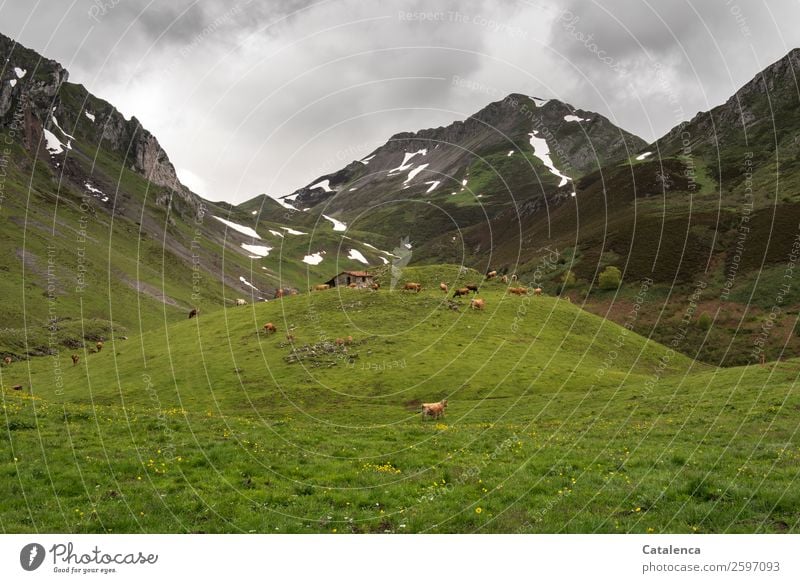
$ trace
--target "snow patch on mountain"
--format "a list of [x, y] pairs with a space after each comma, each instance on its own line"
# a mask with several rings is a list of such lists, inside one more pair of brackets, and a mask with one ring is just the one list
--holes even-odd
[[19, 79], [23, 78], [26, 75], [27, 71], [18, 67], [14, 67], [14, 71], [16, 75]]
[[369, 156], [361, 159], [361, 160], [358, 161], [365, 165], [368, 165], [369, 161], [373, 159], [376, 155], [377, 154], [373, 154]]
[[320, 252], [318, 252], [313, 254], [305, 256], [302, 261], [310, 265], [317, 265], [319, 264], [324, 260]]
[[568, 122], [578, 122], [587, 121], [587, 119], [585, 118], [581, 118], [577, 116], [573, 115], [565, 115], [563, 119]]
[[16, 86], [17, 82], [17, 80], [15, 79], [11, 79], [10, 81], [9, 79], [9, 84], [12, 88]]
[[323, 214], [322, 217], [327, 220], [333, 223], [333, 231], [346, 231], [348, 225], [336, 219]]
[[[310, 191], [317, 188], [322, 188], [326, 192], [336, 192], [330, 187], [330, 183], [329, 179], [325, 179], [309, 187]], [[292, 200], [288, 197], [285, 198]]]
[[513, 155], [515, 151], [514, 150], [510, 150], [507, 154], [507, 157], [509, 157]]
[[563, 187], [569, 182], [571, 182], [571, 178], [561, 173], [555, 166], [551, 159], [549, 147], [545, 139], [537, 137], [538, 131], [534, 130], [529, 134], [531, 146], [534, 148], [534, 155], [541, 160], [551, 173], [557, 176], [561, 179], [558, 187]]
[[369, 263], [362, 253], [355, 249], [350, 249], [349, 251], [348, 258], [352, 260], [356, 260], [365, 264], [369, 266]]
[[260, 290], [259, 290], [245, 278], [242, 276], [240, 276], [239, 279], [241, 283], [255, 290], [260, 292]]
[[411, 159], [418, 155], [427, 155], [427, 149], [422, 149], [415, 152], [407, 153], [409, 152], [404, 153], [404, 157], [403, 161], [400, 166], [389, 171], [389, 176], [411, 169], [413, 165], [410, 162]]
[[274, 230], [270, 229], [269, 232], [273, 235], [282, 238], [284, 238], [284, 234], [279, 231]]
[[431, 186], [427, 189], [426, 193], [430, 193], [438, 187], [440, 183], [440, 181], [439, 181], [433, 180], [435, 181], [430, 181], [423, 183]]
[[241, 247], [252, 254], [251, 257], [268, 257], [269, 253], [273, 248], [272, 247], [246, 244], [242, 243]]
[[307, 233], [292, 229], [293, 228], [284, 227], [280, 227], [283, 229], [289, 234], [294, 235], [306, 235]]
[[52, 116], [52, 119], [56, 128], [62, 133], [62, 135], [71, 140], [75, 140], [74, 136], [71, 135], [64, 131], [59, 124], [57, 118], [54, 116]]
[[530, 96], [537, 108], [539, 107], [543, 107], [545, 104], [549, 102], [549, 100], [540, 99], [540, 98], [532, 96]]
[[84, 114], [86, 118], [88, 118], [91, 122], [95, 123], [96, 119], [95, 115], [85, 110], [84, 109]]
[[108, 202], [109, 198], [107, 195], [100, 190], [96, 188], [87, 181], [84, 185], [87, 190], [91, 193], [97, 198], [98, 198], [103, 202]]
[[649, 151], [647, 152], [645, 152], [636, 157], [636, 160], [640, 161], [645, 159], [654, 153]]
[[53, 133], [46, 129], [43, 130], [46, 142], [46, 148], [51, 155], [63, 153], [64, 149], [64, 146], [61, 142]]
[[403, 184], [405, 184], [412, 180], [416, 175], [430, 165], [427, 163], [421, 165], [414, 169], [409, 172], [408, 175], [407, 179], [405, 180]]
[[262, 239], [255, 230], [249, 227], [244, 226], [220, 217], [213, 215], [211, 216], [224, 224], [228, 227], [236, 231], [245, 235], [250, 236], [257, 239]]
[[274, 200], [283, 207], [287, 209], [298, 211], [301, 210], [296, 207], [288, 203], [287, 203], [282, 199], [279, 198]]

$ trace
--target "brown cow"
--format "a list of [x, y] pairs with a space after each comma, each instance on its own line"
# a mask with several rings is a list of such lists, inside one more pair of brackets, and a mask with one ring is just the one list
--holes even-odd
[[441, 401], [436, 403], [422, 403], [422, 413], [423, 421], [425, 417], [429, 416], [435, 419], [444, 416], [445, 410], [447, 406], [447, 400], [445, 399]]
[[446, 283], [441, 281], [439, 286], [441, 291], [442, 291], [446, 293], [448, 292], [448, 287]]
[[274, 296], [274, 299], [280, 299], [284, 297], [285, 293], [283, 289], [276, 289]]
[[102, 341], [98, 341], [96, 344], [96, 351], [97, 353], [101, 352], [104, 346], [104, 344]]
[[352, 344], [354, 340], [352, 336], [347, 336], [344, 340], [344, 341], [346, 345], [350, 345]]
[[413, 291], [417, 293], [421, 292], [422, 286], [420, 283], [408, 282], [404, 285], [403, 290]]
[[275, 333], [277, 330], [276, 326], [271, 322], [267, 322], [263, 327], [264, 331], [267, 333]]
[[320, 285], [316, 285], [313, 287], [313, 291], [322, 291], [330, 289], [330, 285], [328, 284], [318, 284]]
[[492, 279], [497, 276], [497, 272], [496, 270], [492, 270], [487, 272], [486, 277], [487, 280]]
[[195, 308], [193, 308], [189, 313], [188, 318], [190, 319], [199, 315], [199, 309]]
[[71, 357], [73, 364], [73, 366], [77, 365], [79, 363], [80, 357], [78, 354], [72, 354]]
[[479, 288], [477, 284], [467, 284], [465, 287], [470, 291], [471, 291], [475, 294], [479, 293]]
[[512, 294], [519, 295], [525, 295], [527, 292], [527, 288], [523, 287], [509, 287], [507, 291]]
[[12, 363], [12, 359], [10, 356], [6, 356], [3, 360], [4, 364], [8, 366], [9, 365]]
[[509, 281], [508, 277], [507, 275], [503, 275], [500, 279], [500, 280], [503, 284], [507, 284]]
[[348, 283], [348, 288], [354, 289], [358, 287], [358, 284], [356, 283], [350, 283], [349, 285]]
[[343, 338], [337, 338], [334, 340], [334, 344], [338, 346], [343, 346], [345, 343], [345, 339]]
[[371, 284], [371, 289], [375, 291], [376, 291], [380, 289], [380, 284], [377, 282], [375, 282]]
[[452, 297], [456, 298], [457, 297], [463, 296], [467, 296], [470, 292], [471, 291], [467, 288], [458, 288], [454, 290], [454, 293]]
[[534, 294], [538, 296], [541, 296], [542, 294], [542, 288], [538, 287], [534, 289]]
[[480, 298], [475, 298], [470, 301], [470, 308], [474, 310], [476, 309], [479, 310], [483, 310], [485, 306], [485, 300]]

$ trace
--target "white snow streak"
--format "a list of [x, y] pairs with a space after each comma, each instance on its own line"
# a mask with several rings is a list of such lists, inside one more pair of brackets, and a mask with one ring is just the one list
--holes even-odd
[[257, 232], [252, 228], [241, 225], [220, 217], [212, 215], [213, 217], [221, 222], [230, 228], [242, 234], [250, 236], [257, 239], [261, 239]]

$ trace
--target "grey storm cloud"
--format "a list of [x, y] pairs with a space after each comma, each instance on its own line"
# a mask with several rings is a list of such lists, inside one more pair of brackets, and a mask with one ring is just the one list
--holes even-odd
[[442, 125], [464, 117], [513, 91], [564, 100], [582, 109], [598, 111], [630, 131], [652, 141], [681, 121], [726, 99], [753, 75], [800, 43], [797, 1], [726, 0], [722, 2], [633, 0], [507, 0], [490, 4], [476, 0], [391, 0], [374, 4], [357, 0], [201, 0], [79, 0], [69, 3], [15, 1], [0, 4], [0, 31], [68, 67], [72, 79], [118, 107], [127, 116], [134, 115], [160, 139], [187, 185], [213, 200], [241, 201], [261, 193], [283, 195], [368, 153], [395, 133]]

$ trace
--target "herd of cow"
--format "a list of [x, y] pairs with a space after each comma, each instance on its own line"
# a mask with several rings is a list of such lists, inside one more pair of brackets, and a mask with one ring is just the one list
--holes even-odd
[[[443, 417], [447, 406], [447, 399], [434, 403], [422, 403], [422, 419], [429, 418], [437, 419]], [[453, 299], [471, 294], [477, 295], [480, 287], [476, 284], [468, 284], [463, 287], [457, 288], [453, 291]], [[418, 293], [422, 291], [422, 284], [415, 282], [406, 282], [401, 290]], [[483, 310], [485, 306], [485, 299], [475, 297], [469, 302], [472, 310]], [[528, 293], [528, 289], [524, 287], [508, 287], [507, 292], [516, 295], [524, 295]], [[334, 341], [337, 346], [351, 345], [354, 341], [352, 335], [345, 338], [338, 338]], [[277, 328], [273, 322], [267, 322], [263, 327], [264, 333], [273, 334], [277, 332]], [[312, 291], [322, 291], [331, 288], [328, 284], [313, 286]], [[189, 319], [198, 317], [200, 312], [198, 308], [193, 308], [189, 313]], [[449, 293], [449, 286], [444, 282], [440, 282], [439, 287], [445, 294]], [[104, 346], [102, 340], [95, 343], [96, 353], [101, 352]], [[77, 354], [72, 354], [71, 358], [74, 366], [79, 363], [81, 357]], [[497, 277], [497, 271], [489, 271], [486, 275], [487, 280]], [[293, 334], [290, 332], [285, 335], [288, 342], [293, 343], [295, 339]], [[7, 355], [3, 360], [6, 366], [12, 364], [12, 358]], [[533, 290], [534, 295], [542, 295], [542, 289], [538, 287]], [[247, 305], [246, 301], [242, 299], [236, 299], [236, 305]], [[504, 283], [509, 283], [509, 276], [504, 275], [499, 279]], [[278, 291], [281, 293], [276, 293], [276, 299], [284, 296], [283, 290]], [[380, 288], [379, 284], [375, 283], [371, 286], [374, 291]], [[510, 275], [510, 281], [517, 281], [517, 275]], [[349, 287], [355, 287], [354, 283]]]

